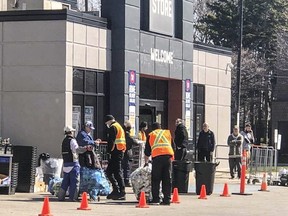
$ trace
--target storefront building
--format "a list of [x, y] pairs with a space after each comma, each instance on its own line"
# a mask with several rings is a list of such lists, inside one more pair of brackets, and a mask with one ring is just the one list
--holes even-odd
[[[64, 125], [73, 125], [78, 131], [85, 120], [92, 120], [96, 126], [93, 136], [105, 139], [104, 115], [111, 113], [121, 124], [128, 118], [133, 126], [133, 131], [136, 135], [140, 121], [147, 121], [150, 125], [155, 121], [161, 122], [162, 127], [174, 131], [176, 118], [183, 118], [191, 138], [196, 141], [199, 125], [206, 121], [210, 123], [212, 129], [219, 137], [217, 143], [224, 143], [224, 137], [230, 133], [230, 101], [231, 75], [227, 67], [231, 60], [229, 51], [220, 48], [196, 45], [193, 50], [193, 0], [149, 0], [145, 1], [135, 0], [102, 0], [101, 17], [71, 10], [40, 10], [41, 5], [33, 8], [27, 3], [26, 10], [1, 12], [0, 21], [1, 60], [0, 81], [1, 98], [0, 133], [3, 137], [10, 137], [14, 144], [39, 146], [39, 152], [47, 152], [59, 157]], [[216, 109], [217, 117], [213, 117]], [[75, 7], [72, 1], [71, 8]], [[223, 118], [225, 123], [220, 122]]]

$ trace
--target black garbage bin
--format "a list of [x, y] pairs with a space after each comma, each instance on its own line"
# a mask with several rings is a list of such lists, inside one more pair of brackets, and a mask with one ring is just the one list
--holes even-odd
[[206, 186], [206, 191], [207, 195], [211, 195], [213, 192], [214, 183], [216, 168], [219, 164], [220, 163], [202, 162], [195, 162], [194, 164], [196, 176], [196, 194], [199, 195], [201, 191], [201, 186], [204, 185]]
[[187, 193], [188, 191], [189, 176], [189, 172], [191, 172], [192, 168], [192, 162], [190, 161], [173, 161], [172, 166], [173, 164], [172, 175], [172, 185], [173, 189], [176, 188], [178, 188], [178, 192], [181, 193]]

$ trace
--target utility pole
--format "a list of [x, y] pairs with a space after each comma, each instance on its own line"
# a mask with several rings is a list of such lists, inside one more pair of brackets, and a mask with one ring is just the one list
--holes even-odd
[[239, 0], [238, 4], [239, 12], [239, 33], [238, 50], [237, 69], [237, 86], [236, 84], [237, 88], [237, 126], [240, 127], [240, 108], [241, 82], [241, 76], [242, 58], [242, 50], [243, 32], [243, 0]]
[[88, 12], [88, 0], [85, 0], [85, 12]]

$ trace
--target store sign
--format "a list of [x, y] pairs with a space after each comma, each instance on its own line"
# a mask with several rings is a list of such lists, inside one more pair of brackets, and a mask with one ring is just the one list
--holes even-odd
[[174, 52], [170, 52], [165, 50], [155, 49], [156, 48], [151, 48], [151, 59], [152, 61], [166, 63], [173, 64], [173, 56]]
[[187, 129], [188, 133], [189, 138], [191, 134], [191, 132], [190, 134], [191, 128], [191, 81], [190, 79], [186, 79], [185, 82], [185, 125]]
[[161, 33], [162, 34], [169, 35], [173, 36], [173, 32], [174, 28], [173, 29], [174, 19], [174, 0], [150, 0], [149, 3], [149, 30], [155, 32]]
[[134, 136], [135, 136], [136, 124], [136, 71], [132, 70], [130, 70], [129, 73], [129, 83], [128, 81], [129, 87], [128, 85], [129, 93], [129, 102], [128, 106], [129, 116], [129, 120], [131, 124], [131, 135]]

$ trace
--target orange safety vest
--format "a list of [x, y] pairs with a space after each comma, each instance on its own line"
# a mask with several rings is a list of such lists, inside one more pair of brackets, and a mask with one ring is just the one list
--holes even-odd
[[171, 155], [172, 157], [174, 156], [174, 152], [171, 145], [172, 139], [171, 134], [169, 130], [156, 129], [149, 134], [150, 138], [149, 139], [149, 143], [151, 147], [152, 153], [151, 152], [152, 158], [162, 155]]
[[117, 129], [116, 140], [115, 138], [114, 144], [111, 150], [112, 152], [115, 148], [115, 144], [117, 149], [117, 150], [125, 152], [126, 150], [126, 144], [125, 133], [121, 125], [117, 122], [113, 123], [112, 126], [113, 126]]
[[146, 135], [145, 132], [141, 131], [140, 130], [139, 134], [138, 138], [139, 136], [139, 140], [144, 141], [146, 141], [147, 137], [146, 139]]

